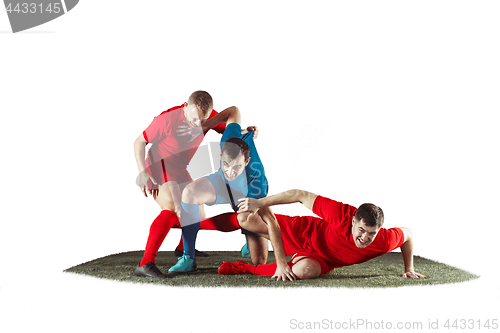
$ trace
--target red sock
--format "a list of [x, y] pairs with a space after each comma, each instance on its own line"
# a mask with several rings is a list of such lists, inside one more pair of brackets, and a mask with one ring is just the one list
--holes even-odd
[[[246, 264], [245, 266], [247, 273], [258, 275], [273, 276], [276, 271], [277, 267], [277, 266], [276, 262], [272, 263], [263, 265], [256, 265]], [[291, 262], [287, 262], [287, 263], [290, 268], [294, 265]]]
[[[200, 224], [200, 229], [207, 230], [216, 230], [224, 232], [229, 232], [241, 229], [238, 222], [236, 213], [225, 213], [209, 218], [202, 220]], [[182, 235], [180, 241], [176, 249], [183, 251], [184, 249]]]
[[150, 262], [155, 262], [155, 258], [158, 251], [162, 243], [172, 226], [178, 219], [177, 214], [167, 210], [163, 210], [156, 218], [152, 223], [143, 258], [140, 263], [140, 267]]
[[225, 213], [209, 218], [202, 220], [200, 225], [200, 229], [209, 230], [216, 230], [224, 232], [229, 232], [241, 229], [238, 222], [236, 213]]

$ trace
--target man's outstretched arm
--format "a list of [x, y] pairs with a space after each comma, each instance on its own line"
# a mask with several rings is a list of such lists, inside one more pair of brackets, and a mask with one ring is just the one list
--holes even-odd
[[224, 123], [228, 124], [231, 123], [236, 123], [240, 124], [241, 120], [240, 110], [235, 106], [231, 106], [220, 112], [219, 113], [203, 122], [202, 126], [203, 132], [207, 132], [211, 128]]
[[260, 208], [283, 204], [287, 204], [299, 202], [303, 204], [308, 209], [312, 210], [315, 201], [318, 195], [302, 190], [295, 189], [283, 192], [270, 196], [259, 199], [245, 198], [239, 200], [240, 204], [238, 205], [240, 209], [238, 212], [239, 213], [247, 211], [254, 213]]
[[312, 210], [313, 205], [317, 195], [306, 191], [298, 190], [292, 190], [259, 199], [245, 198], [240, 199], [239, 209], [238, 213], [251, 212], [249, 219], [258, 211], [261, 218], [267, 226], [268, 232], [268, 236], [275, 252], [276, 261], [277, 265], [277, 269], [273, 277], [284, 280], [288, 279], [295, 280], [296, 276], [286, 262], [284, 247], [279, 225], [274, 215], [269, 207], [274, 205], [301, 202], [303, 205]]
[[413, 258], [413, 236], [411, 230], [407, 228], [403, 227], [404, 228], [400, 228], [404, 233], [405, 239], [403, 245], [400, 247], [403, 257], [405, 269], [405, 273], [401, 276], [405, 277], [414, 278], [425, 277], [425, 276], [414, 271]]

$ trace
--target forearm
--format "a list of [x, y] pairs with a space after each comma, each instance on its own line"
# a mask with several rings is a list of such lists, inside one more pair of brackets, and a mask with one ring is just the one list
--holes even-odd
[[259, 210], [259, 214], [265, 223], [267, 224], [269, 236], [273, 249], [276, 261], [278, 265], [287, 265], [286, 260], [286, 254], [285, 252], [280, 228], [275, 216], [270, 209], [266, 207]]
[[134, 142], [134, 153], [139, 173], [142, 173], [145, 169], [145, 148], [147, 144], [146, 142], [141, 142], [139, 139]]
[[413, 237], [409, 229], [406, 229], [405, 233], [408, 235], [406, 240], [401, 247], [400, 247], [403, 258], [405, 268], [405, 272], [413, 272], [414, 270], [413, 257]]
[[308, 208], [312, 210], [313, 203], [317, 196], [316, 194], [302, 190], [295, 189], [287, 191], [274, 195], [259, 199], [258, 204], [259, 208], [269, 207], [274, 205], [287, 204], [299, 202]]
[[207, 132], [210, 129], [221, 124], [229, 122], [235, 122], [240, 123], [241, 119], [238, 107], [232, 106], [220, 112], [214, 116], [206, 120], [202, 125], [203, 132]]

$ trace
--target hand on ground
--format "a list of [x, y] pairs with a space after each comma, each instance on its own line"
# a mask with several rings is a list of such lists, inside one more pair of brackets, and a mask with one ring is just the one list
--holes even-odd
[[292, 281], [296, 280], [296, 276], [288, 265], [289, 264], [286, 264], [282, 265], [278, 265], [276, 271], [272, 277], [277, 279], [277, 281], [282, 280], [284, 281], [288, 279]]
[[409, 272], [405, 272], [402, 276], [402, 277], [409, 278], [424, 278], [425, 276], [419, 273], [413, 272], [415, 271], [411, 271]]

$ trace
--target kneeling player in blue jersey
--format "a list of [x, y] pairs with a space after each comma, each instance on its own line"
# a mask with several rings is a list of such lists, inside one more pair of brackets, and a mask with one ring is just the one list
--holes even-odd
[[[218, 171], [210, 175], [198, 179], [186, 186], [182, 194], [182, 204], [181, 222], [184, 245], [184, 254], [178, 260], [177, 264], [169, 269], [169, 273], [196, 271], [195, 252], [195, 244], [198, 231], [200, 227], [200, 216], [199, 205], [203, 204], [212, 205], [217, 204], [230, 203], [235, 212], [239, 210], [237, 206], [239, 199], [247, 197], [257, 199], [266, 197], [268, 192], [268, 184], [264, 169], [253, 140], [253, 132], [241, 134], [240, 117], [239, 110], [227, 119], [225, 131], [221, 139], [221, 166]], [[263, 264], [267, 263], [268, 245], [268, 240], [248, 231], [241, 230], [246, 236], [252, 262], [256, 264]], [[292, 274], [287, 264], [277, 268], [277, 274], [287, 276]], [[276, 242], [282, 242], [279, 230], [272, 230], [269, 235], [271, 239], [276, 235]], [[239, 221], [246, 221], [248, 213], [240, 213], [238, 217]], [[267, 214], [274, 214], [268, 207], [266, 212], [260, 212], [265, 222]]]

